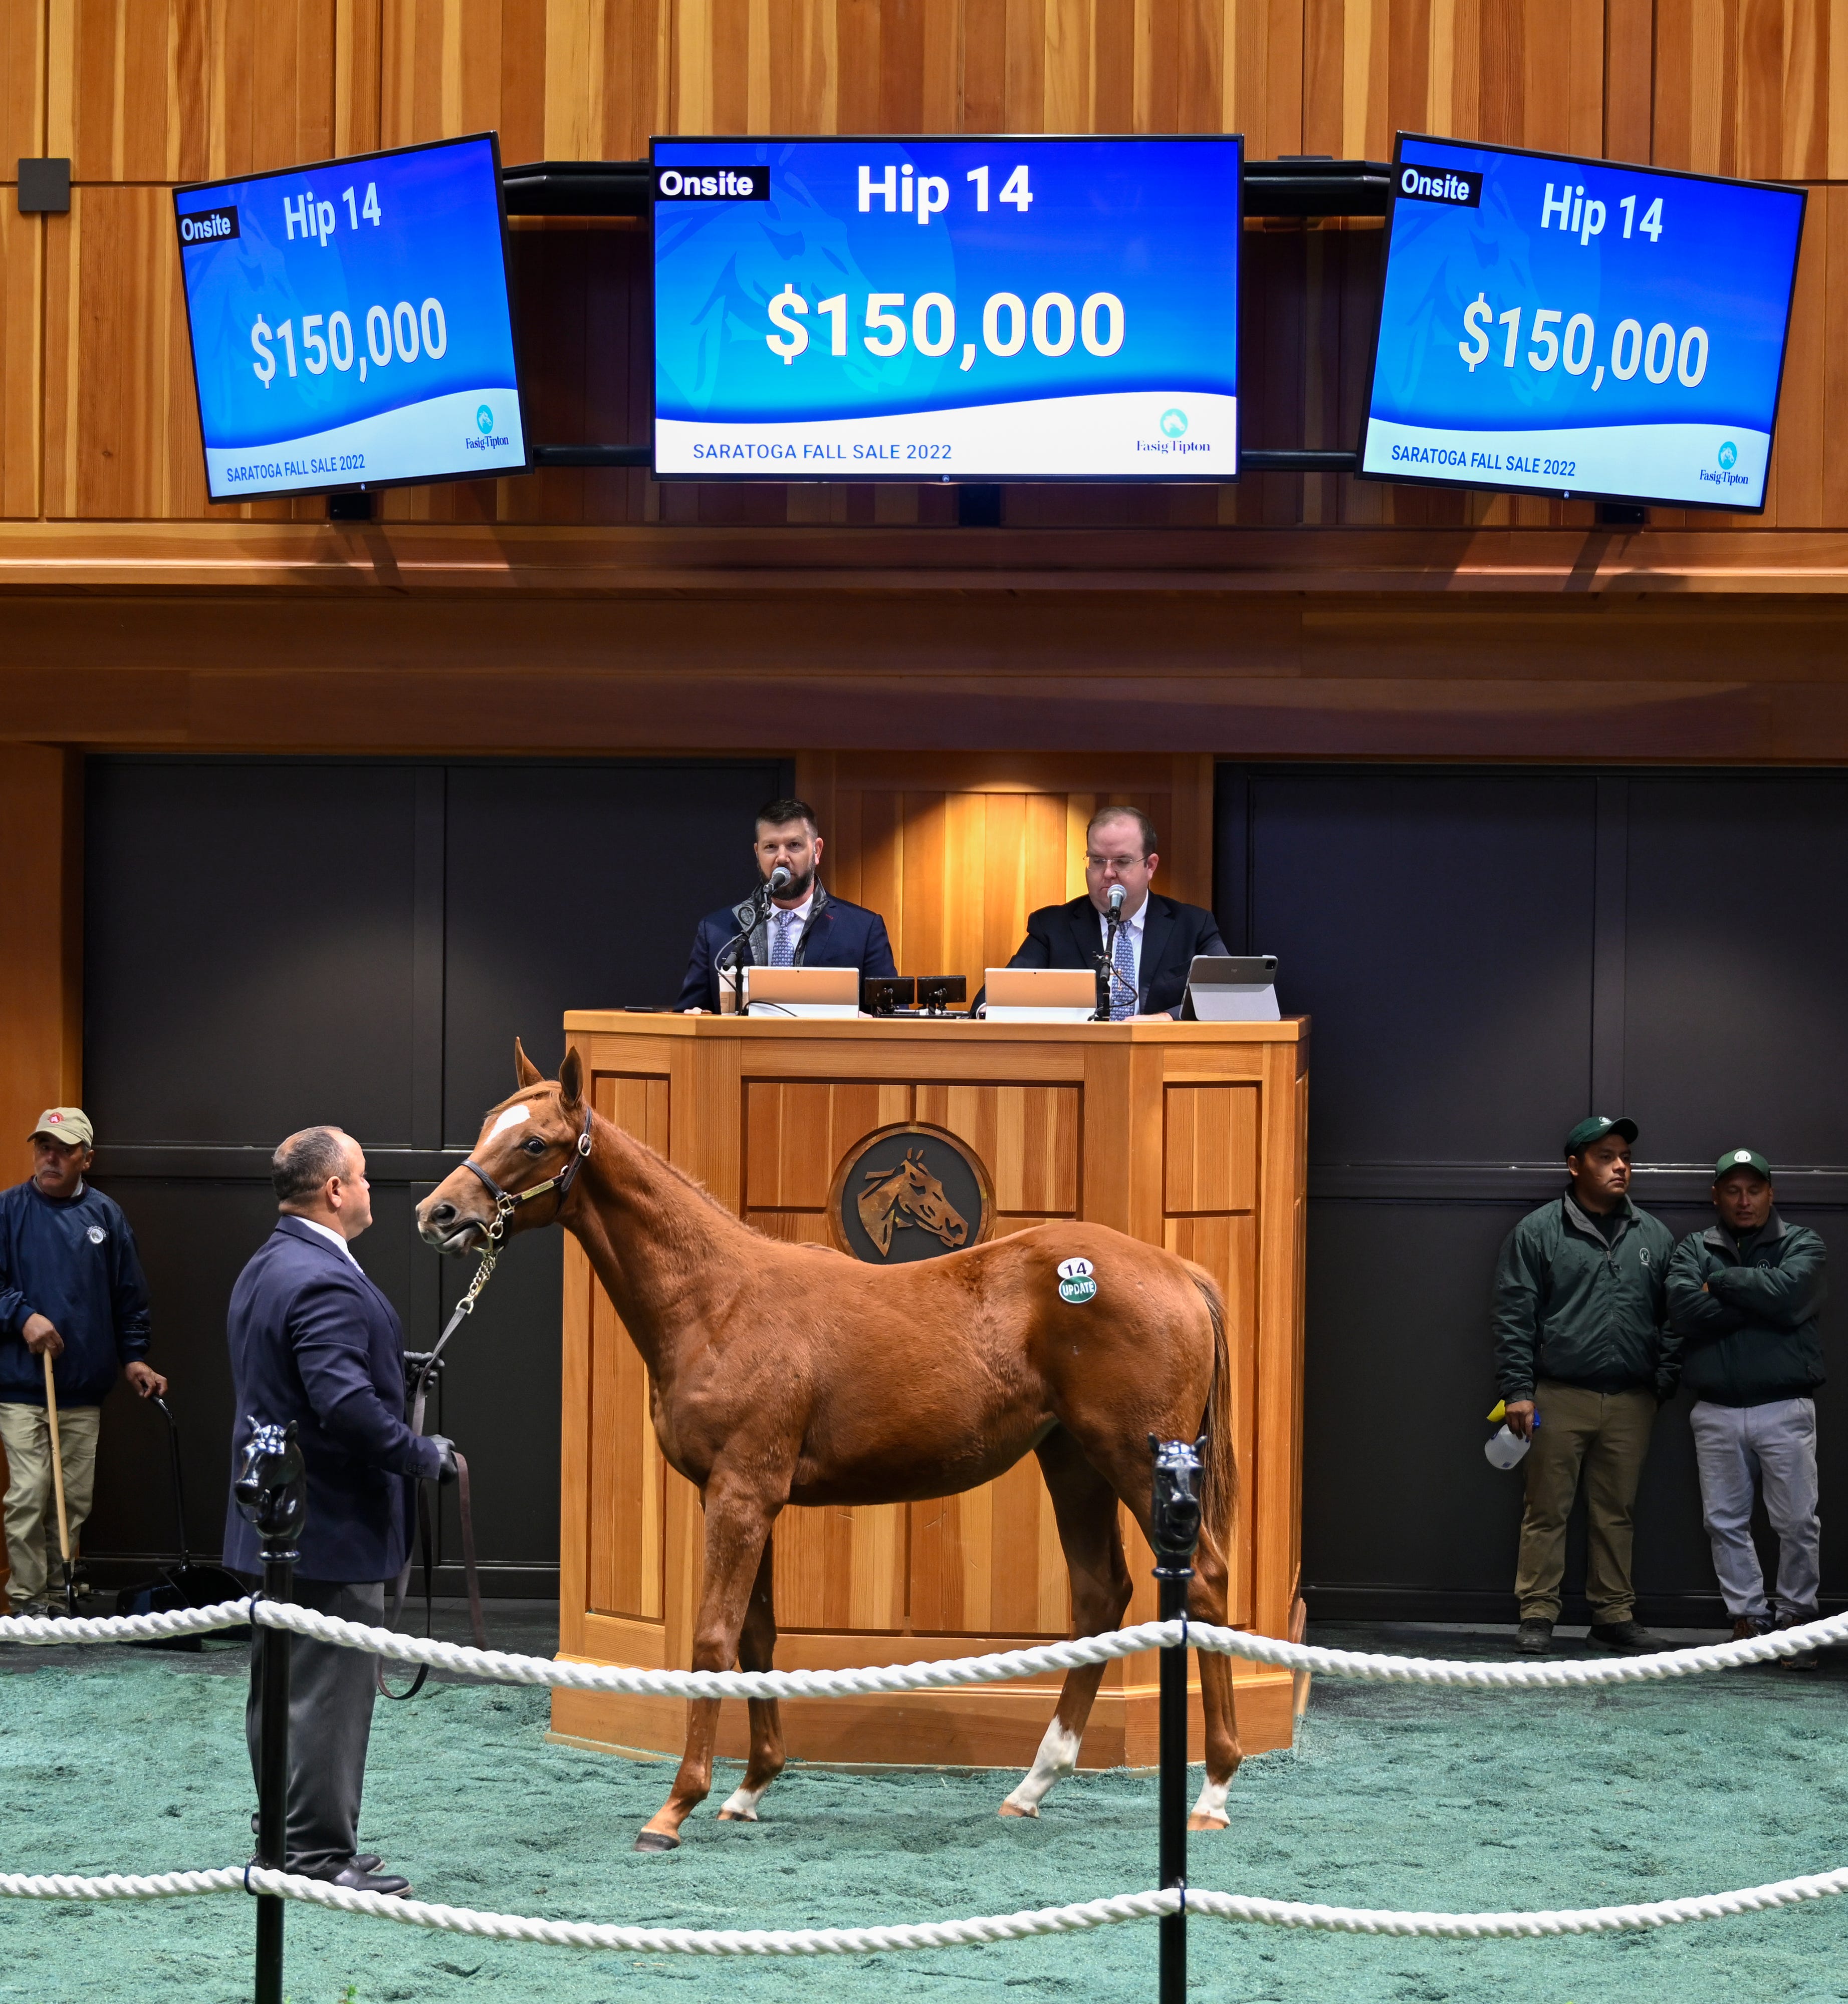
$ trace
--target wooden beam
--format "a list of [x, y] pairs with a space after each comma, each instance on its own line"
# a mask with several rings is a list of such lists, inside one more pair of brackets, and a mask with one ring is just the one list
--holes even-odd
[[40, 744], [0, 745], [0, 964], [7, 972], [0, 989], [0, 1180], [9, 1183], [23, 1177], [30, 1168], [26, 1137], [39, 1113], [49, 1105], [78, 1103], [82, 1090], [82, 932], [81, 759], [61, 749]]

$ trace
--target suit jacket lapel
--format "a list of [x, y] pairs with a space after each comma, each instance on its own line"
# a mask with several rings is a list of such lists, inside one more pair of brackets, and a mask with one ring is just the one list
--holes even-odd
[[1151, 895], [1148, 900], [1145, 917], [1143, 941], [1138, 972], [1138, 1007], [1148, 993], [1174, 923], [1172, 906]]
[[1087, 897], [1073, 901], [1066, 907], [1078, 966], [1091, 969], [1096, 965], [1103, 937], [1098, 913]]

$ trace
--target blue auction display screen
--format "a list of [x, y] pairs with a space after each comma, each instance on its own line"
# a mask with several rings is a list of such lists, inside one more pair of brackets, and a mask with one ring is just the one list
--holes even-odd
[[503, 473], [528, 465], [514, 358], [496, 141], [489, 135], [175, 191], [174, 201], [210, 495], [216, 500]]
[[1401, 135], [1395, 157], [1382, 306], [1360, 471], [1393, 479], [1755, 510], [1762, 508], [1806, 196], [1802, 191]]
[[788, 479], [1229, 479], [1237, 474], [1237, 348], [1242, 139], [657, 139], [652, 143], [655, 347], [654, 468], [658, 475]]

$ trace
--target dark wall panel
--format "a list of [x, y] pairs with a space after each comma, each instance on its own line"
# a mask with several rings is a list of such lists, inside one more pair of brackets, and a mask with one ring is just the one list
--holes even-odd
[[1280, 957], [1283, 1007], [1314, 1017], [1312, 1159], [1320, 1161], [1533, 1160], [1580, 1114], [1587, 1088], [1591, 1014], [1591, 922], [1594, 879], [1593, 782], [1583, 778], [1412, 777], [1334, 773], [1252, 776], [1247, 843], [1252, 948]]
[[93, 761], [87, 774], [85, 955], [86, 1089], [114, 1140], [240, 1144], [331, 1120], [375, 1143], [410, 1141], [414, 799], [411, 770], [403, 766], [219, 761]]
[[[1509, 1619], [1522, 1482], [1482, 1458], [1495, 1389], [1489, 1317], [1493, 1263], [1506, 1231], [1563, 1181], [1557, 1151], [1566, 1128], [1589, 1110], [1630, 1112], [1641, 1125], [1635, 1196], [1681, 1235], [1710, 1222], [1707, 1166], [1723, 1147], [1749, 1143], [1779, 1164], [1787, 1214], [1823, 1232], [1848, 1290], [1848, 1089], [1838, 1054], [1848, 1042], [1848, 934], [1832, 914], [1832, 885], [1848, 879], [1848, 783], [1835, 776], [1495, 773], [1224, 768], [1219, 790], [1217, 900], [1229, 939], [1279, 955], [1283, 1006], [1313, 1015], [1303, 1573], [1314, 1606], [1357, 1615]], [[1718, 1618], [1684, 1393], [1660, 1416], [1638, 1505], [1636, 1577], [1646, 1617]], [[1824, 1392], [1821, 1426], [1825, 1596], [1848, 1599], [1848, 1537], [1832, 1528], [1848, 1498], [1848, 1428]], [[1568, 1589], [1583, 1579], [1583, 1515], [1572, 1540]]]
[[563, 1056], [562, 1014], [567, 1007], [672, 1006], [679, 991], [697, 918], [750, 888], [753, 809], [782, 789], [782, 768], [770, 761], [756, 766], [456, 767], [448, 773], [444, 1140], [454, 1147], [472, 1144], [486, 1109], [513, 1091], [512, 1039], [517, 1032], [535, 1062], [551, 1073]]
[[[285, 1133], [319, 1120], [345, 1126], [367, 1149], [376, 1221], [353, 1249], [402, 1314], [411, 1347], [430, 1346], [473, 1267], [440, 1260], [416, 1238], [413, 1206], [474, 1140], [482, 1110], [511, 1089], [514, 1035], [549, 1069], [562, 1055], [561, 1016], [568, 1007], [672, 1002], [698, 918], [749, 885], [752, 810], [789, 783], [777, 762], [478, 764], [107, 758], [89, 763], [86, 835], [86, 1102], [101, 1137], [97, 1180], [124, 1206], [140, 1242], [154, 1299], [154, 1361], [173, 1378], [172, 1405], [184, 1430], [187, 1515], [195, 1550], [219, 1550], [228, 1483], [231, 1394], [224, 1345], [225, 1309], [238, 1270], [274, 1224], [267, 1157]], [[561, 1236], [552, 1231], [521, 1238], [454, 1343], [431, 1424], [454, 1435], [470, 1457], [479, 1547], [492, 1585], [533, 1591], [557, 1560]], [[110, 1402], [88, 1554], [107, 1574], [175, 1548], [161, 1421], [119, 1388]], [[445, 1499], [444, 1556], [456, 1553], [453, 1501]]]
[[1711, 1161], [1727, 1147], [1752, 1146], [1777, 1165], [1848, 1161], [1848, 1066], [1842, 1062], [1848, 1021], [1848, 924], [1843, 922], [1843, 886], [1848, 886], [1848, 782], [1797, 776], [1791, 778], [1636, 780], [1629, 787], [1625, 1093], [1656, 1160]]

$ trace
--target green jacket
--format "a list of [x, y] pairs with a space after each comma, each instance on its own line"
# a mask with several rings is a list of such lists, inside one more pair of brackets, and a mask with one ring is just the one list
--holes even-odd
[[1503, 1243], [1495, 1275], [1493, 1313], [1498, 1388], [1506, 1401], [1529, 1400], [1542, 1377], [1604, 1392], [1648, 1386], [1660, 1401], [1672, 1395], [1679, 1375], [1678, 1340], [1667, 1329], [1664, 1281], [1675, 1242], [1667, 1227], [1625, 1200], [1611, 1245], [1568, 1191], [1523, 1218]]
[[1741, 1242], [1718, 1224], [1684, 1238], [1669, 1266], [1668, 1299], [1673, 1326], [1683, 1340], [1685, 1382], [1699, 1398], [1738, 1407], [1809, 1395], [1825, 1382], [1817, 1317], [1826, 1292], [1825, 1245], [1816, 1232], [1785, 1223], [1774, 1209], [1761, 1231]]

